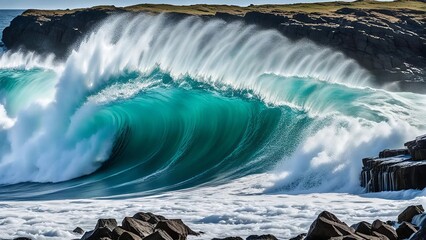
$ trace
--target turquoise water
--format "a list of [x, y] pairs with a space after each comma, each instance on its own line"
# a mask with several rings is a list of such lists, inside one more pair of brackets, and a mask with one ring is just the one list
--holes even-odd
[[227, 24], [220, 21], [207, 22], [193, 17], [171, 24], [162, 16], [123, 16], [111, 18], [93, 34], [81, 43], [80, 47], [63, 62], [57, 62], [28, 53], [3, 53], [0, 58], [0, 200], [55, 199], [104, 197], [109, 198], [122, 198], [156, 194], [178, 189], [198, 188], [208, 185], [219, 185], [254, 174], [277, 174], [275, 185], [263, 190], [268, 193], [283, 192], [348, 192], [361, 191], [358, 183], [362, 157], [376, 155], [383, 148], [396, 147], [425, 130], [426, 96], [418, 94], [389, 92], [374, 84], [374, 79], [354, 62], [340, 53], [317, 46], [309, 42], [292, 42], [276, 32], [260, 30], [240, 23]]

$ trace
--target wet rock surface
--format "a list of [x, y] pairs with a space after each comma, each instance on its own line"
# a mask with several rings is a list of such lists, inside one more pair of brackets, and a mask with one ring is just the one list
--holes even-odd
[[116, 219], [99, 219], [94, 229], [85, 233], [81, 231], [73, 231], [74, 233], [84, 235], [79, 239], [84, 240], [102, 239], [105, 240], [139, 240], [143, 239], [150, 240], [185, 240], [189, 235], [197, 236], [201, 234], [193, 230], [179, 219], [168, 219], [160, 215], [156, 215], [152, 213], [139, 212], [132, 217], [125, 217], [122, 221], [121, 226], [118, 226]]
[[[318, 215], [317, 219], [313, 222], [307, 235], [305, 236], [301, 235], [291, 239], [306, 240], [314, 239], [317, 240], [324, 240], [328, 239], [339, 240], [387, 240], [413, 239], [425, 239], [426, 235], [423, 236], [424, 232], [426, 229], [426, 221], [421, 221], [420, 227], [414, 224], [418, 221], [408, 222], [404, 222], [399, 225], [391, 225], [387, 223], [394, 223], [394, 221], [388, 221], [376, 220], [372, 223], [365, 222], [365, 221], [355, 224], [350, 227], [345, 223], [341, 221], [332, 213], [325, 211]], [[423, 209], [422, 205], [410, 206], [399, 215], [405, 215], [408, 209]], [[410, 211], [410, 213], [417, 213], [410, 218], [423, 218], [423, 212]]]
[[[319, 214], [310, 226], [308, 233], [302, 233], [289, 240], [391, 240], [400, 240], [404, 239], [415, 240], [426, 240], [426, 216], [422, 205], [412, 205], [403, 210], [399, 215], [397, 219], [393, 219], [385, 221], [378, 219], [371, 223], [362, 221], [351, 226], [340, 220], [337, 216], [330, 212], [324, 211]], [[140, 212], [134, 215], [140, 218], [126, 217], [122, 221], [124, 225], [132, 224], [132, 229], [125, 226], [117, 226], [111, 231], [109, 227], [113, 227], [116, 219], [99, 219], [94, 229], [83, 234], [81, 231], [72, 231], [76, 235], [82, 235], [81, 240], [91, 239], [114, 240], [170, 240], [203, 239], [203, 232], [197, 232], [193, 230], [180, 219], [171, 219], [151, 213]], [[219, 238], [214, 238], [211, 240], [273, 240], [282, 239], [271, 234], [258, 235], [247, 232], [248, 237], [244, 238], [236, 236], [231, 233], [227, 236]], [[162, 219], [155, 224], [148, 222], [151, 218]], [[18, 239], [31, 239], [29, 238], [15, 238]], [[139, 216], [150, 216], [145, 218]]]
[[404, 144], [408, 149], [384, 150], [379, 153], [379, 157], [373, 158], [366, 158], [362, 160], [363, 164], [361, 175], [361, 186], [365, 188], [368, 192], [391, 191], [410, 189], [422, 189], [426, 187], [426, 159], [426, 136], [424, 135]]

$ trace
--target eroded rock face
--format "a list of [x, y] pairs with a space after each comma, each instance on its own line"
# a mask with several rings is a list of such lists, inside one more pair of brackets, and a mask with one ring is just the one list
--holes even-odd
[[405, 143], [405, 145], [408, 149], [409, 152], [412, 157], [412, 160], [417, 161], [419, 161], [426, 160], [426, 135], [424, 135], [417, 137], [415, 140]]
[[4, 29], [2, 41], [8, 49], [15, 49], [22, 48], [40, 53], [53, 53], [60, 57], [65, 57], [70, 51], [76, 43], [80, 41], [85, 34], [93, 30], [96, 24], [97, 24], [111, 14], [112, 12], [108, 10], [92, 8], [79, 11], [71, 14], [67, 14], [59, 16], [53, 15], [26, 15], [25, 12], [21, 15], [12, 20], [10, 26]]
[[[323, 13], [283, 12], [279, 13], [249, 12], [242, 16], [219, 12], [214, 16], [202, 16], [207, 19], [214, 18], [229, 21], [239, 20], [265, 28], [276, 29], [284, 35], [294, 40], [306, 38], [322, 45], [334, 48], [354, 59], [361, 65], [372, 73], [381, 83], [398, 82], [402, 90], [425, 91], [426, 61], [426, 49], [425, 12], [410, 10], [360, 9], [342, 8], [334, 12]], [[60, 57], [65, 57], [76, 44], [101, 21], [112, 14], [119, 13], [127, 10], [120, 8], [110, 7], [106, 8], [90, 8], [59, 15], [52, 14], [47, 12], [27, 12], [15, 18], [9, 27], [3, 31], [3, 42], [8, 49], [16, 49], [21, 47], [41, 53], [53, 52]], [[169, 14], [171, 19], [182, 19], [182, 14]]]
[[[423, 152], [426, 152], [426, 136], [420, 136], [413, 140], [404, 144], [409, 148], [407, 149], [385, 150], [380, 153], [378, 158], [366, 158], [362, 160], [363, 166], [360, 179], [361, 181], [361, 186], [365, 187], [368, 192], [388, 191], [392, 191], [408, 189], [422, 189], [426, 187], [426, 162], [426, 158], [423, 158]], [[414, 154], [418, 157], [415, 157], [411, 154]]]

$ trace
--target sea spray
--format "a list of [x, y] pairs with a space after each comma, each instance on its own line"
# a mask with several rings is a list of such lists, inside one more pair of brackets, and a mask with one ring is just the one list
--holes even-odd
[[[11, 76], [6, 82], [20, 82], [12, 90], [6, 88], [1, 91], [3, 125], [0, 170], [0, 183], [7, 184], [23, 182], [57, 182], [53, 184], [36, 184], [37, 188], [22, 193], [18, 185], [3, 186], [5, 193], [13, 191], [21, 198], [76, 197], [111, 196], [130, 193], [146, 194], [207, 184], [220, 184], [255, 173], [273, 172], [281, 177], [267, 191], [358, 191], [357, 182], [361, 157], [375, 153], [382, 148], [398, 145], [425, 129], [424, 122], [426, 103], [424, 95], [408, 93], [392, 93], [380, 89], [368, 73], [352, 60], [332, 49], [318, 46], [308, 41], [291, 41], [275, 31], [261, 29], [238, 22], [228, 23], [216, 20], [205, 21], [197, 17], [188, 17], [178, 21], [171, 21], [167, 15], [123, 15], [112, 16], [94, 32], [88, 35], [76, 50], [63, 62], [55, 62], [52, 57], [44, 59], [31, 53], [5, 53], [0, 58], [0, 69]], [[47, 96], [41, 96], [40, 92], [48, 92]], [[15, 197], [10, 193], [1, 197]], [[23, 96], [19, 102], [16, 96]]]

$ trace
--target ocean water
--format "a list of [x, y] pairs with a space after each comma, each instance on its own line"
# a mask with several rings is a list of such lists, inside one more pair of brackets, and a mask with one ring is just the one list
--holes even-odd
[[425, 132], [426, 96], [414, 93], [385, 91], [368, 72], [339, 52], [304, 41], [293, 42], [276, 32], [263, 30], [237, 22], [205, 21], [195, 17], [172, 22], [166, 15], [119, 15], [108, 19], [93, 33], [87, 36], [76, 50], [63, 62], [55, 61], [53, 56], [42, 58], [31, 52], [4, 52], [0, 57], [0, 197], [1, 204], [0, 229], [5, 238], [27, 236], [39, 239], [71, 239], [76, 237], [70, 231], [79, 225], [89, 230], [99, 217], [122, 217], [142, 210], [182, 218], [192, 227], [207, 232], [200, 239], [230, 235], [273, 233], [284, 239], [306, 232], [315, 215], [324, 209], [334, 212], [345, 221], [372, 220], [379, 217], [395, 218], [406, 204], [426, 202], [422, 191], [404, 191], [393, 193], [365, 194], [359, 184], [362, 157], [375, 155], [384, 148], [400, 147], [406, 141]]

